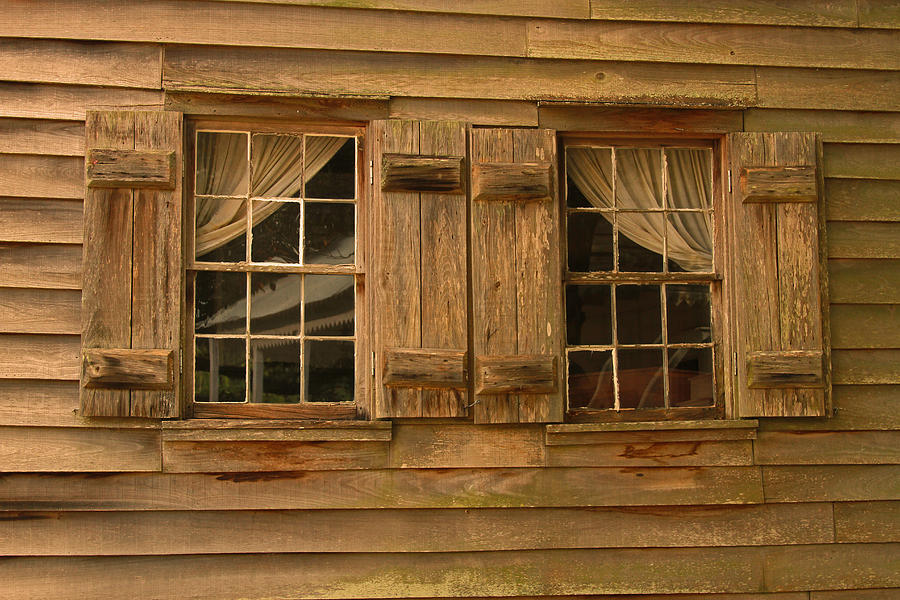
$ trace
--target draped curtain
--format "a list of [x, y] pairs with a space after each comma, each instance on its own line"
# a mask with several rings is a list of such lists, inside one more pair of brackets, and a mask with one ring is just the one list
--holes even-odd
[[[303, 163], [303, 143], [301, 137], [262, 135], [254, 137], [252, 157], [253, 185], [252, 195], [267, 197], [298, 197], [302, 187], [300, 174]], [[247, 188], [246, 149], [246, 137], [239, 135], [218, 136], [215, 144], [199, 142], [197, 156], [198, 163], [196, 188], [214, 196], [243, 196]], [[244, 198], [198, 198], [196, 202], [196, 255], [200, 257], [244, 234], [246, 229], [247, 213]], [[339, 137], [307, 136], [304, 181], [310, 181], [349, 139]], [[252, 208], [253, 223], [257, 225], [280, 208], [281, 204], [274, 202], [255, 202]]]
[[[618, 205], [615, 201], [608, 150], [595, 148], [571, 147], [566, 150], [568, 175], [594, 208], [619, 209], [616, 216], [619, 232], [643, 247], [659, 254], [663, 254], [665, 224], [657, 212], [622, 212], [622, 210], [644, 210], [661, 208], [659, 201], [662, 173], [660, 154], [657, 150], [618, 151], [616, 155], [616, 189]], [[706, 209], [711, 206], [711, 185], [708, 174], [708, 151], [700, 149], [679, 149], [666, 152], [669, 177], [667, 192], [668, 207]], [[710, 271], [712, 267], [712, 235], [709, 215], [705, 212], [669, 212], [668, 217], [671, 226], [668, 232], [668, 257], [686, 271]], [[613, 222], [613, 212], [603, 212], [603, 217]]]

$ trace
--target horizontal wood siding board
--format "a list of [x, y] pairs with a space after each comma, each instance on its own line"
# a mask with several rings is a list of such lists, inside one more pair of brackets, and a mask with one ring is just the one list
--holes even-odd
[[540, 126], [561, 131], [617, 132], [662, 134], [688, 131], [700, 133], [713, 132], [717, 133], [740, 131], [743, 126], [742, 112], [737, 110], [696, 110], [653, 108], [619, 107], [561, 102], [540, 102], [538, 109]]
[[850, 589], [900, 586], [900, 544], [831, 544], [825, 545], [767, 547], [764, 551], [767, 589], [773, 591]]
[[812, 466], [762, 466], [766, 502], [867, 501], [900, 499], [900, 465], [839, 465], [829, 466], [816, 465]]
[[824, 143], [824, 177], [837, 178], [881, 179], [900, 180], [900, 143]]
[[900, 588], [883, 588], [881, 589], [868, 589], [820, 591], [812, 591], [809, 595], [809, 600], [894, 600], [900, 592]]
[[158, 430], [138, 429], [113, 429], [42, 427], [0, 427], [0, 470], [7, 472], [104, 472], [160, 471], [160, 435]]
[[78, 156], [84, 156], [84, 124], [77, 122], [54, 120], [0, 118], [0, 153]]
[[[0, 333], [19, 333], [80, 334], [80, 321], [81, 293], [75, 290], [26, 289], [0, 288]], [[0, 212], [4, 204], [0, 202]]]
[[471, 467], [540, 467], [545, 465], [545, 451], [542, 428], [538, 425], [498, 425], [487, 427], [470, 424], [437, 424], [407, 425], [395, 425], [391, 449], [391, 468], [448, 468]]
[[895, 542], [900, 541], [900, 501], [858, 502], [834, 503], [835, 541], [842, 543], [862, 542], [866, 543], [881, 542]]
[[228, 2], [235, 1], [246, 1], [259, 3], [304, 5], [313, 6], [414, 11], [465, 14], [479, 14], [565, 18], [588, 18], [590, 14], [590, 0], [559, 0], [549, 3], [544, 0], [484, 0], [448, 5], [445, 0], [219, 0]]
[[750, 440], [737, 440], [735, 441], [705, 441], [612, 443], [583, 445], [552, 446], [547, 448], [547, 465], [563, 467], [636, 466], [736, 466], [753, 464], [753, 452]]
[[[76, 474], [36, 477], [10, 474], [0, 488], [0, 511], [43, 510], [207, 510], [399, 508], [560, 507], [755, 504], [762, 503], [762, 481], [759, 468], [752, 467], [620, 468], [416, 469], [190, 474], [117, 475], [99, 479]], [[891, 467], [840, 467], [846, 469], [893, 468]], [[897, 486], [896, 482], [883, 484]]]
[[145, 150], [112, 150], [91, 148], [86, 157], [86, 175], [88, 187], [99, 188], [147, 188], [169, 190], [175, 189], [175, 153], [171, 151]]
[[728, 0], [694, 0], [678, 2], [661, 2], [657, 0], [632, 0], [624, 4], [616, 0], [591, 0], [591, 16], [596, 19], [654, 21], [669, 21], [752, 24], [767, 24], [830, 27], [855, 27], [857, 23], [857, 13], [855, 0], [799, 0], [786, 5], [778, 0], [758, 0], [739, 2]]
[[841, 464], [900, 464], [900, 431], [849, 431], [840, 432], [782, 431], [760, 431], [758, 438], [754, 443], [754, 456], [756, 464], [767, 465]]
[[[59, 83], [118, 87], [158, 89], [160, 82], [161, 55], [162, 47], [154, 44], [117, 43], [82, 41], [69, 41], [46, 39], [9, 39], [0, 39], [0, 54], [5, 58], [0, 64], [0, 80], [45, 83]], [[89, 39], [96, 36], [85, 31], [84, 39]]]
[[[573, 509], [418, 509], [265, 511], [32, 512], [4, 513], [5, 536], [0, 539], [0, 553], [9, 556], [87, 556], [301, 552], [452, 552], [582, 548], [691, 547], [830, 543], [834, 537], [831, 503], [752, 505], [748, 506]], [[889, 515], [886, 511], [861, 513], [846, 511], [846, 525], [866, 517], [869, 526]], [[860, 541], [853, 536], [845, 541]]]
[[823, 110], [754, 109], [744, 110], [744, 130], [764, 132], [791, 131], [814, 131], [820, 134], [824, 142], [896, 142], [900, 137], [900, 114], [893, 112], [866, 112]]
[[0, 243], [0, 287], [35, 288], [68, 289], [81, 289], [81, 272], [82, 248], [80, 244], [48, 244], [26, 243], [5, 243]]
[[864, 27], [890, 28], [895, 29], [900, 28], [900, 6], [896, 1], [874, 0], [857, 0], [858, 8], [858, 12], [859, 26]]
[[831, 303], [900, 304], [900, 259], [833, 259], [828, 261], [830, 294]]
[[86, 388], [158, 390], [172, 389], [174, 385], [174, 349], [86, 348], [82, 352], [82, 383]]
[[894, 51], [900, 39], [897, 32], [882, 30], [803, 28], [717, 24], [676, 23], [671, 24], [645, 23], [633, 18], [630, 22], [555, 20], [531, 20], [527, 26], [527, 54], [531, 57], [572, 59], [642, 61], [672, 63], [758, 65], [782, 67], [812, 67], [862, 69], [900, 69], [900, 59]]
[[[480, 56], [475, 57], [304, 50], [240, 48], [212, 48], [177, 46], [166, 50], [163, 83], [167, 91], [191, 91], [260, 92], [284, 94], [364, 94], [461, 98], [536, 100], [568, 99], [587, 100], [602, 98], [606, 101], [669, 106], [738, 107], [750, 105], [756, 102], [755, 80], [752, 68], [736, 66], [668, 65], [664, 69], [652, 64], [590, 61], [530, 60]], [[296, 64], [305, 64], [305, 69], [297, 71]]]
[[364, 122], [388, 117], [388, 98], [330, 98], [322, 97], [300, 98], [288, 98], [254, 95], [167, 93], [165, 97], [165, 110], [181, 112], [187, 115], [206, 115], [247, 117], [288, 118], [296, 120], [336, 120]]
[[228, 440], [219, 442], [213, 441], [164, 441], [162, 447], [163, 471], [170, 473], [238, 473], [284, 471], [308, 471], [385, 468], [388, 464], [389, 447], [387, 442], [373, 443], [362, 443], [354, 441], [313, 441], [309, 442], [288, 440], [262, 441], [238, 441]]
[[837, 384], [895, 384], [900, 383], [900, 349], [867, 349], [863, 350], [835, 350], [832, 354], [833, 382]]
[[853, 304], [849, 305], [831, 305], [831, 336], [833, 348], [846, 349], [885, 348], [900, 348], [900, 305], [876, 305]]
[[162, 91], [125, 88], [113, 88], [67, 85], [20, 83], [11, 83], [1, 82], [0, 87], [0, 117], [33, 118], [84, 121], [86, 107], [161, 106], [163, 102]]
[[461, 121], [479, 125], [538, 126], [538, 112], [537, 103], [524, 101], [440, 98], [392, 97], [390, 101], [390, 117], [406, 119], [443, 120]]
[[0, 379], [30, 379], [77, 380], [80, 376], [80, 338], [76, 335], [43, 335], [1, 334], [0, 339]]
[[833, 258], [900, 258], [900, 222], [893, 223], [871, 222], [838, 222], [829, 224], [827, 232], [827, 239], [828, 257]]
[[832, 221], [900, 221], [900, 204], [895, 199], [900, 196], [900, 181], [833, 179], [825, 179], [825, 216]]
[[0, 196], [82, 199], [84, 195], [84, 169], [82, 157], [18, 155], [11, 155], [0, 155]]
[[900, 80], [893, 71], [764, 67], [756, 67], [757, 80], [758, 107], [769, 108], [823, 109], [836, 110], [883, 111], [899, 111], [900, 105], [896, 99], [900, 93]]
[[27, 198], [0, 197], [0, 242], [50, 243], [81, 244], [83, 239], [82, 225], [83, 203], [80, 199], [67, 200]]

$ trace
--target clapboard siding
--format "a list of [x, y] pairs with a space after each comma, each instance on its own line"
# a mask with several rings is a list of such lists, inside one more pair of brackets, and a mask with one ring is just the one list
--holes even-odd
[[832, 305], [831, 310], [831, 325], [832, 347], [837, 348], [900, 348], [900, 305], [877, 305], [853, 304], [851, 305]]
[[0, 379], [28, 379], [77, 380], [80, 376], [80, 338], [76, 335], [34, 335], [0, 334]]
[[0, 197], [0, 242], [77, 244], [81, 244], [83, 239], [82, 224], [83, 204], [81, 200], [66, 200], [31, 198], [14, 198]]
[[12, 119], [0, 118], [0, 153], [9, 154], [42, 154], [76, 156], [81, 156], [84, 152], [84, 127], [82, 123], [65, 121], [26, 119]]
[[875, 180], [825, 179], [825, 210], [827, 218], [831, 220], [864, 221], [900, 221], [900, 204], [895, 199], [900, 196], [900, 181]]
[[78, 290], [24, 289], [0, 288], [0, 333], [37, 333], [60, 334], [81, 334], [80, 319], [81, 296]]
[[86, 107], [143, 106], [147, 107], [162, 106], [164, 96], [159, 90], [95, 87], [67, 85], [0, 82], [0, 117], [9, 117], [84, 121]]
[[753, 109], [744, 110], [744, 130], [769, 132], [784, 131], [812, 131], [820, 133], [825, 142], [895, 142], [900, 139], [900, 114], [888, 112], [861, 112], [826, 110]]
[[160, 471], [160, 434], [158, 430], [148, 429], [113, 429], [42, 427], [0, 427], [0, 472], [69, 472], [73, 471], [102, 472]]
[[0, 196], [81, 199], [84, 194], [84, 159], [76, 156], [41, 156], [8, 154], [0, 156]]

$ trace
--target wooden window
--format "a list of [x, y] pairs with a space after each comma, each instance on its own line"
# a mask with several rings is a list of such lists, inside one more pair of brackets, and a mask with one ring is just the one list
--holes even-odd
[[359, 223], [364, 219], [361, 130], [357, 128], [262, 126], [196, 120], [189, 125], [186, 269], [187, 323], [185, 338], [185, 393], [192, 398], [192, 416], [355, 418], [365, 389], [364, 263]]

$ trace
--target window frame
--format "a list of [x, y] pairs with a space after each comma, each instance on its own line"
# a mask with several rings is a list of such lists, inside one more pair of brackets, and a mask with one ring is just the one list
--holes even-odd
[[[561, 280], [563, 348], [565, 423], [578, 423], [719, 420], [729, 418], [733, 411], [733, 387], [727, 373], [731, 372], [732, 334], [728, 312], [729, 305], [727, 273], [735, 250], [728, 247], [725, 216], [726, 209], [724, 134], [687, 133], [683, 135], [579, 131], [575, 132], [557, 131], [560, 218], [558, 225], [560, 229]], [[569, 211], [567, 197], [566, 149], [571, 146], [605, 146], [618, 147], [664, 148], [671, 147], [697, 147], [710, 149], [712, 158], [713, 276], [685, 274], [676, 276], [668, 273], [626, 274], [600, 272], [592, 274], [569, 271], [567, 238]], [[569, 405], [568, 367], [569, 345], [565, 339], [566, 325], [566, 287], [571, 284], [646, 282], [666, 282], [689, 283], [692, 278], [696, 281], [710, 282], [711, 336], [713, 352], [714, 405], [710, 407], [655, 408], [647, 409], [606, 409], [572, 408]]]
[[[369, 378], [370, 364], [368, 300], [366, 290], [368, 247], [370, 191], [365, 173], [369, 151], [366, 142], [367, 124], [352, 122], [329, 122], [205, 117], [185, 115], [184, 136], [184, 177], [183, 192], [184, 220], [181, 234], [184, 249], [182, 271], [185, 292], [184, 299], [182, 346], [182, 392], [185, 398], [185, 418], [198, 418], [340, 420], [367, 419], [372, 412]], [[195, 321], [194, 279], [198, 271], [276, 272], [286, 270], [282, 267], [269, 268], [265, 265], [242, 264], [240, 269], [219, 269], [197, 268], [194, 253], [195, 225], [195, 146], [197, 130], [249, 131], [249, 142], [256, 133], [332, 135], [356, 137], [356, 239], [355, 266], [325, 269], [355, 276], [355, 329], [354, 400], [350, 402], [304, 402], [297, 404], [257, 403], [197, 402], [194, 397]], [[324, 271], [308, 264], [288, 269], [292, 273], [316, 273]]]

